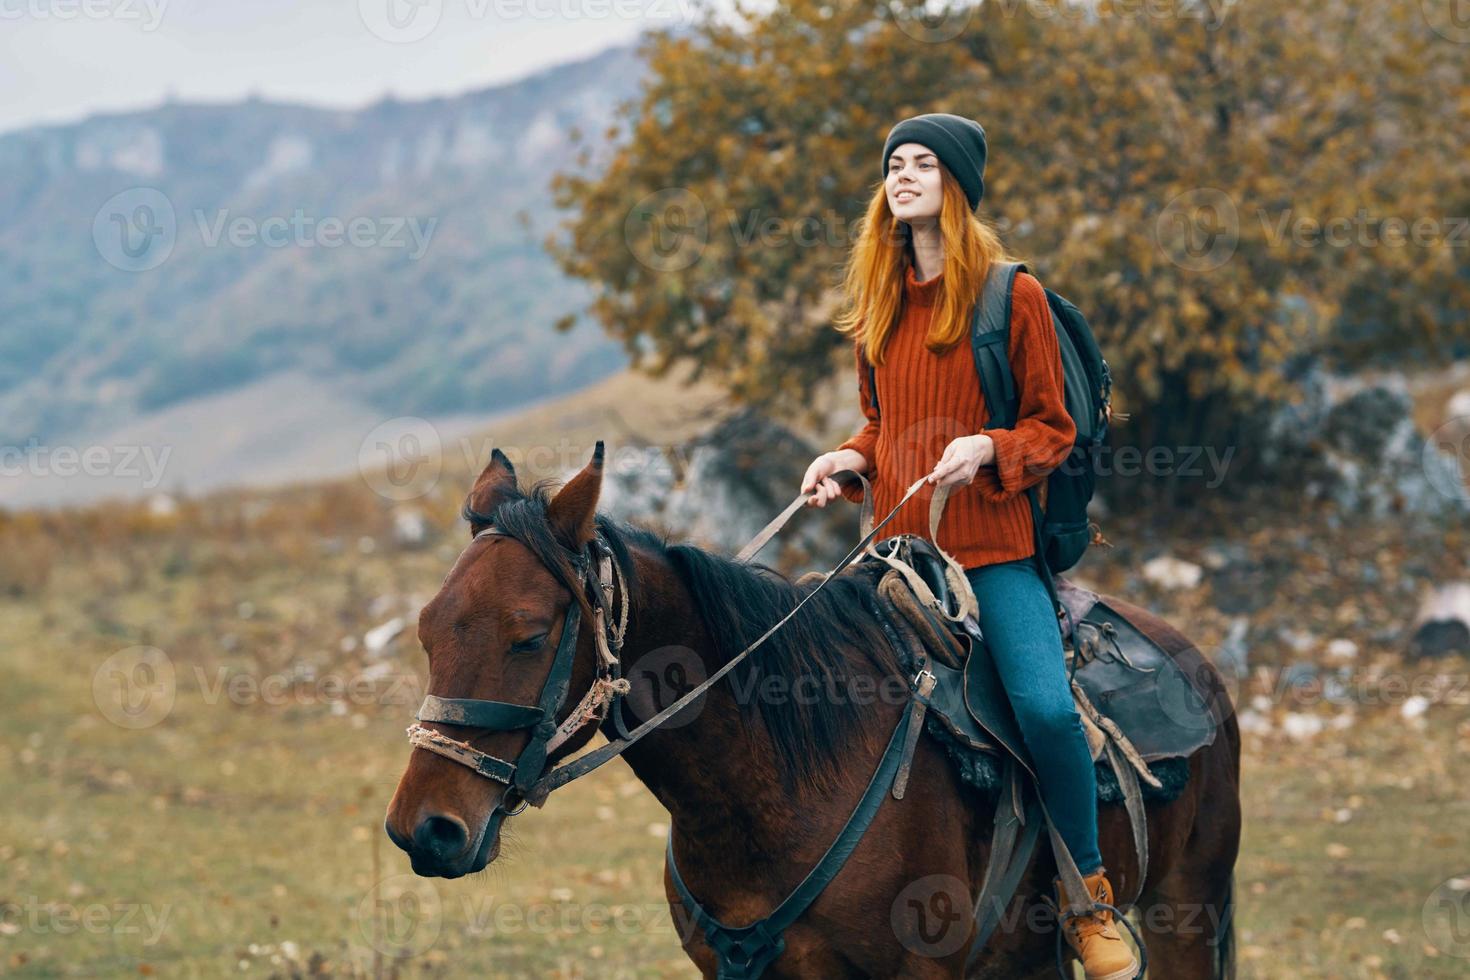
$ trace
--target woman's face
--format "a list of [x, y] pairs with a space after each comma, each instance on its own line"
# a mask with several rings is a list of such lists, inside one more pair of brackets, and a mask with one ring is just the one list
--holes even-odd
[[890, 154], [885, 182], [888, 204], [895, 217], [910, 224], [937, 220], [940, 213], [942, 200], [940, 166], [937, 158], [929, 148], [920, 143], [910, 142], [896, 147]]

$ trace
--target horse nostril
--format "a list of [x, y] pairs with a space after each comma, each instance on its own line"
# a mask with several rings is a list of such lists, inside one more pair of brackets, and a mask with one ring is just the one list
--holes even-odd
[[398, 835], [393, 828], [390, 822], [385, 819], [384, 824], [385, 832], [392, 842], [402, 850], [407, 851], [411, 850], [412, 844]]
[[458, 818], [447, 816], [429, 816], [420, 823], [414, 833], [414, 843], [416, 847], [441, 859], [448, 859], [458, 856], [468, 844], [468, 831], [466, 825]]

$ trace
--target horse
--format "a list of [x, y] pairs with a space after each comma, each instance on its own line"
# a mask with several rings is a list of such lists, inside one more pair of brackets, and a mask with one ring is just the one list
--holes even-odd
[[[464, 500], [472, 538], [417, 621], [434, 704], [386, 812], [385, 830], [418, 875], [455, 878], [482, 870], [500, 855], [502, 822], [536, 800], [525, 777], [578, 753], [599, 730], [611, 741], [627, 731], [619, 712], [629, 705], [644, 720], [672, 702], [666, 681], [713, 676], [780, 618], [806, 605], [742, 663], [620, 754], [671, 817], [668, 848], [684, 887], [722, 923], [747, 923], [767, 915], [822, 858], [860, 798], [910, 700], [898, 654], [873, 618], [873, 576], [852, 573], [796, 583], [766, 565], [733, 559], [597, 513], [604, 459], [599, 441], [590, 462], [560, 487], [545, 479], [522, 491], [509, 459], [497, 449]], [[781, 952], [763, 970], [769, 977], [1042, 977], [1054, 971], [1055, 919], [1044, 914], [1056, 867], [1047, 848], [1038, 848], [997, 930], [967, 965], [970, 910], [988, 864], [993, 805], [962, 780], [933, 738], [918, 738], [904, 798], [884, 799], [845, 864], [785, 933]], [[1189, 758], [1188, 784], [1174, 800], [1148, 804], [1149, 862], [1141, 889], [1129, 821], [1120, 806], [1099, 806], [1101, 851], [1119, 895], [1135, 895], [1151, 972], [1176, 980], [1233, 976], [1233, 873], [1240, 837], [1239, 733], [1227, 698], [1213, 705], [1221, 736]], [[605, 674], [594, 604], [576, 559], [595, 539], [605, 541], [627, 617], [617, 645], [629, 694], [609, 712], [565, 707], [565, 692], [593, 691]], [[1177, 653], [1199, 652], [1183, 634], [1139, 607], [1105, 597]], [[699, 928], [679, 928], [681, 946], [703, 977], [718, 976], [718, 954]], [[691, 917], [666, 861], [664, 885], [674, 922], [688, 924]], [[561, 692], [536, 728], [532, 708], [555, 686]], [[493, 704], [499, 724], [474, 715], [476, 705]], [[546, 740], [553, 724], [564, 737]]]

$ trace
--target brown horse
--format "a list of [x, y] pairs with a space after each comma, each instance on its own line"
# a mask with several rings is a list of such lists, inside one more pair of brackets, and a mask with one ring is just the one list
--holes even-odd
[[[726, 677], [623, 753], [628, 765], [671, 814], [671, 847], [683, 880], [708, 913], [726, 924], [744, 924], [767, 915], [820, 859], [859, 799], [908, 701], [907, 690], [897, 655], [872, 616], [874, 580], [860, 565], [832, 579], [796, 616]], [[816, 586], [795, 584], [765, 566], [741, 563], [596, 514], [603, 472], [601, 442], [591, 462], [557, 492], [543, 483], [523, 493], [508, 459], [496, 451], [464, 505], [475, 536], [419, 618], [419, 637], [429, 658], [428, 691], [447, 699], [491, 699], [533, 706], [541, 695], [567, 617], [580, 622], [562, 718], [599, 674], [591, 605], [571, 561], [599, 533], [608, 543], [630, 605], [621, 657], [633, 689], [622, 708], [645, 720], [762, 634]], [[772, 977], [963, 977], [974, 902], [988, 857], [993, 804], [961, 782], [941, 746], [919, 738], [906, 796], [886, 799], [843, 868], [785, 934], [785, 950], [766, 971]], [[1222, 734], [1190, 759], [1188, 786], [1173, 802], [1148, 806], [1148, 875], [1136, 905], [1153, 975], [1179, 980], [1232, 976], [1232, 883], [1240, 832], [1238, 731], [1227, 698], [1213, 704]], [[416, 874], [451, 878], [481, 870], [498, 856], [507, 787], [433, 751], [414, 750], [387, 812], [386, 833], [409, 855]], [[1042, 846], [970, 976], [1039, 977], [1053, 972], [1055, 922], [1045, 905], [1056, 865]], [[1102, 806], [1099, 815], [1102, 853], [1119, 896], [1135, 894], [1139, 869], [1124, 808]], [[1213, 671], [1186, 637], [1140, 608], [1105, 597], [1164, 643], [1196, 676]], [[532, 740], [529, 730], [482, 732], [467, 741], [496, 759], [516, 760]], [[680, 929], [686, 952], [706, 977], [716, 976], [716, 955], [699, 929]], [[617, 734], [612, 715], [580, 729], [550, 754], [554, 762], [586, 745], [598, 727], [612, 740]], [[664, 883], [676, 924], [689, 921], [666, 867]], [[467, 728], [430, 722], [425, 727], [460, 740]], [[500, 534], [480, 535], [492, 522]]]

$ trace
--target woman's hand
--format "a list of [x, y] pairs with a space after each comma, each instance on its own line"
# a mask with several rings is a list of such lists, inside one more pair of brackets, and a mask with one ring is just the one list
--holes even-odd
[[939, 486], [961, 484], [968, 484], [972, 481], [980, 466], [993, 462], [995, 453], [993, 440], [988, 434], [959, 437], [948, 444], [941, 459], [927, 479], [931, 483]]
[[801, 484], [801, 492], [813, 494], [806, 502], [807, 506], [825, 507], [828, 502], [841, 494], [840, 485], [830, 477], [837, 472], [850, 469], [856, 472], [866, 472], [867, 462], [860, 452], [850, 449], [844, 449], [823, 454], [815, 459], [808, 468]]

